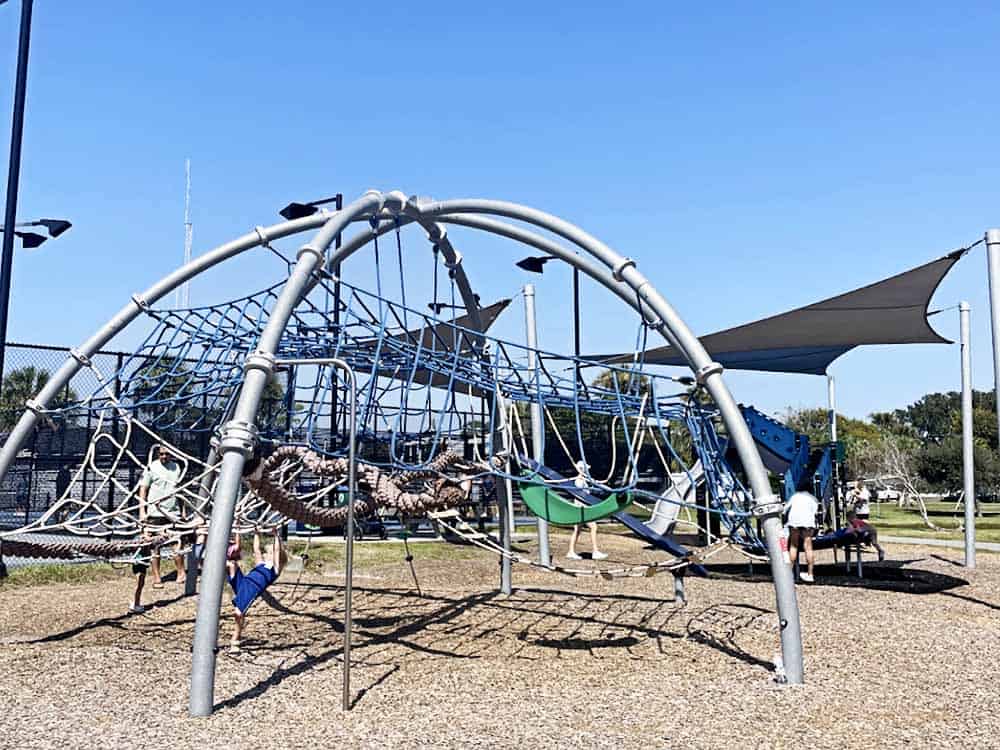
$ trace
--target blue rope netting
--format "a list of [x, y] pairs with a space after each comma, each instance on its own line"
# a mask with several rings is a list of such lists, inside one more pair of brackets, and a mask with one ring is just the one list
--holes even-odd
[[[528, 368], [529, 350], [521, 344], [504, 341], [340, 282], [338, 315], [333, 316], [329, 303], [333, 279], [319, 278], [315, 291], [326, 294], [326, 302], [314, 303], [310, 294], [293, 314], [276, 354], [279, 359], [341, 358], [351, 366], [358, 380], [358, 438], [366, 446], [361, 461], [404, 470], [421, 468], [461, 437], [478, 434], [486, 461], [497, 453], [496, 434], [502, 419], [495, 394], [514, 404], [539, 403], [552, 414], [562, 409], [572, 414], [576, 447], [585, 462], [582, 415], [600, 415], [625, 436], [626, 460], [617, 485], [588, 478], [589, 491], [630, 491], [638, 498], [655, 502], [660, 496], [639, 487], [635, 448], [644, 429], [658, 437], [671, 468], [692, 476], [694, 460], [702, 462], [710, 512], [717, 513], [732, 539], [748, 546], [760, 546], [749, 516], [750, 496], [726, 460], [727, 440], [718, 432], [718, 411], [673, 378], [643, 371], [646, 325], [640, 324], [635, 357], [629, 367], [617, 367], [542, 351], [535, 352], [536, 368]], [[79, 402], [57, 410], [69, 413], [123, 408], [153, 430], [215, 431], [227, 419], [243, 379], [243, 362], [256, 346], [284, 281], [256, 293], [222, 304], [176, 310], [147, 310], [154, 323], [150, 333], [114, 376], [121, 393], [114, 400], [100, 387]], [[258, 422], [262, 437], [275, 443], [298, 443], [329, 456], [344, 454], [348, 392], [331, 366], [299, 366], [268, 387]], [[680, 433], [689, 437], [690, 453], [686, 461], [671, 439]], [[580, 371], [603, 375], [595, 382], [583, 384]]]

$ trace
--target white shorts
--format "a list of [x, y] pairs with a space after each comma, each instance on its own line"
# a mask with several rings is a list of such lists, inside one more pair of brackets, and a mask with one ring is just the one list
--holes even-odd
[[786, 525], [791, 528], [815, 528], [816, 524], [815, 517], [806, 509], [803, 513], [803, 509], [793, 506], [789, 513]]

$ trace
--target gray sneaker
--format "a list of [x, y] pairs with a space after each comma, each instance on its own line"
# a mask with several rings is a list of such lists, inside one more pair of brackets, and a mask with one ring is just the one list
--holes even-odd
[[145, 606], [141, 605], [133, 605], [129, 607], [128, 612], [130, 614], [143, 614], [146, 610]]

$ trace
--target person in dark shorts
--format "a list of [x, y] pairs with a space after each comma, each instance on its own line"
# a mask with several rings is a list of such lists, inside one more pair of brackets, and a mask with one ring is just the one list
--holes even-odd
[[136, 577], [136, 583], [133, 595], [133, 600], [128, 611], [129, 614], [140, 614], [144, 613], [146, 609], [141, 603], [141, 597], [150, 563], [146, 559], [151, 552], [150, 548], [145, 548], [141, 547], [136, 549], [133, 558], [131, 566], [132, 572]]
[[789, 535], [788, 539], [790, 562], [794, 569], [798, 557], [799, 547], [804, 550], [808, 571], [800, 573], [800, 579], [805, 583], [814, 583], [814, 552], [812, 541], [817, 527], [816, 518], [818, 511], [818, 501], [815, 496], [808, 492], [798, 491], [791, 496], [786, 524], [789, 530]]
[[235, 611], [235, 626], [230, 645], [232, 650], [240, 648], [246, 621], [246, 614], [253, 602], [278, 578], [287, 561], [287, 552], [282, 543], [279, 529], [275, 529], [273, 541], [266, 553], [262, 551], [260, 533], [255, 531], [253, 538], [254, 567], [244, 575], [239, 562], [242, 556], [238, 536], [230, 545], [227, 551], [227, 566], [229, 583], [234, 593], [232, 601]]

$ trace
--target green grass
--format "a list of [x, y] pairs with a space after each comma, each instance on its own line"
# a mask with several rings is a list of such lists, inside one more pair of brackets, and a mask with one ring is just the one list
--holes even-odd
[[29, 566], [11, 569], [7, 578], [0, 580], [0, 588], [8, 588], [57, 584], [71, 584], [88, 583], [116, 579], [129, 572], [114, 568], [107, 564], [96, 563], [70, 565], [66, 564], [49, 564]]
[[[942, 530], [938, 531], [926, 527], [917, 509], [900, 509], [894, 504], [883, 503], [880, 508], [875, 504], [871, 505], [872, 512], [870, 521], [883, 535], [908, 536], [948, 540], [962, 540], [965, 533], [958, 528], [963, 518], [961, 506], [956, 513], [954, 503], [927, 503], [929, 519]], [[1000, 508], [993, 504], [982, 504], [983, 516], [976, 518], [976, 540], [983, 542], [1000, 542]]]
[[[127, 564], [96, 563], [66, 564], [41, 564], [9, 569], [7, 578], [0, 579], [0, 589], [8, 588], [62, 584], [80, 584], [114, 580], [124, 577], [132, 578], [131, 566]], [[161, 560], [161, 574], [164, 578], [176, 571], [171, 560]]]
[[[84, 584], [118, 579], [132, 576], [129, 565], [110, 565], [106, 563], [85, 563], [81, 564], [41, 564], [11, 569], [7, 578], [0, 580], [0, 589], [63, 584]], [[417, 542], [409, 545], [415, 560], [422, 561], [434, 560], [457, 561], [473, 559], [487, 553], [475, 547], [439, 542]], [[357, 543], [354, 548], [356, 565], [360, 568], [387, 565], [405, 564], [406, 550], [402, 544], [375, 544]], [[346, 547], [342, 544], [313, 544], [307, 549], [311, 564], [329, 564], [342, 567], [345, 560]], [[306, 549], [306, 542], [295, 540], [288, 545], [292, 555], [301, 555]], [[174, 572], [173, 561], [163, 560], [161, 564], [161, 574], [165, 577]], [[244, 556], [251, 554], [248, 548]]]
[[[451, 544], [446, 542], [416, 542], [409, 545], [410, 551], [416, 560], [453, 560], [457, 561], [473, 559], [485, 554], [481, 549], [471, 546]], [[360, 567], [401, 564], [405, 562], [406, 548], [401, 544], [368, 544], [361, 542], [354, 545], [354, 564]], [[335, 565], [343, 565], [345, 560], [346, 544], [313, 544], [307, 549], [311, 563], [327, 563]], [[289, 543], [289, 551], [294, 555], [301, 555], [306, 549], [306, 542], [294, 541]]]

